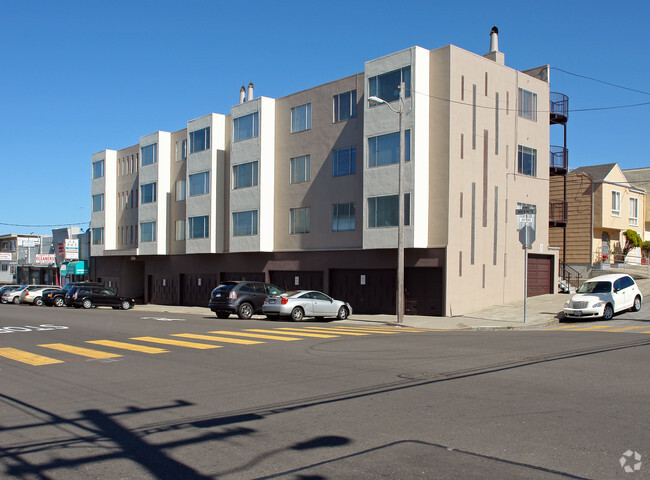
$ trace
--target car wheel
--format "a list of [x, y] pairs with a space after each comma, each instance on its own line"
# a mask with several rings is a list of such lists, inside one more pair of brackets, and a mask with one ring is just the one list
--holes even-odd
[[634, 312], [636, 312], [640, 311], [641, 307], [641, 300], [640, 296], [637, 296], [634, 301], [633, 307], [630, 309]]
[[608, 321], [612, 319], [613, 317], [614, 312], [612, 306], [609, 304], [607, 304], [604, 309], [603, 314], [603, 320], [607, 320]]
[[302, 308], [300, 307], [296, 307], [292, 310], [291, 315], [291, 317], [293, 321], [298, 322], [303, 320], [304, 318], [304, 312]]
[[89, 309], [92, 307], [92, 303], [90, 299], [84, 299], [82, 303], [83, 308], [85, 309]]
[[121, 309], [126, 310], [130, 309], [131, 307], [131, 302], [127, 301], [129, 300], [123, 300], [121, 304]]
[[225, 312], [216, 312], [216, 316], [220, 319], [225, 319], [229, 317], [230, 315], [229, 313]]
[[337, 315], [337, 319], [341, 320], [345, 320], [348, 317], [349, 313], [348, 309], [344, 306], [341, 306], [338, 311]]
[[36, 297], [33, 302], [33, 305], [38, 306], [39, 306], [43, 305], [43, 301], [42, 301], [41, 297]]
[[12, 301], [14, 305], [15, 304], [19, 304], [20, 302], [20, 298], [17, 296], [15, 296]]
[[54, 301], [54, 305], [57, 307], [62, 307], [64, 304], [64, 299], [60, 297], [56, 297]]
[[239, 306], [238, 311], [238, 317], [241, 319], [249, 319], [252, 317], [253, 313], [253, 308], [251, 304], [246, 302], [244, 302]]

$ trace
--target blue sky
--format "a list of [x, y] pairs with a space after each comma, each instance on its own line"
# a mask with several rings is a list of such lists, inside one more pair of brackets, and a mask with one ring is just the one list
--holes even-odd
[[[567, 2], [487, 1], [444, 2], [440, 1], [259, 1], [60, 1], [0, 2], [1, 29], [0, 124], [2, 187], [0, 191], [0, 233], [51, 233], [51, 225], [66, 225], [90, 221], [90, 154], [105, 149], [119, 149], [138, 143], [139, 137], [159, 130], [174, 131], [185, 127], [188, 120], [213, 112], [227, 114], [238, 99], [240, 86], [255, 82], [255, 96], [279, 97], [363, 71], [364, 62], [415, 45], [431, 49], [452, 44], [481, 55], [488, 50], [491, 26], [499, 26], [499, 45], [508, 66], [521, 70], [545, 64], [588, 77], [649, 93], [650, 57], [647, 52], [650, 3], [572, 0]], [[633, 92], [552, 70], [551, 89], [569, 95], [571, 110], [567, 133], [571, 167], [617, 162], [624, 168], [650, 167], [649, 105], [630, 108], [583, 111], [579, 110], [650, 102], [650, 94]], [[561, 144], [561, 127], [553, 127], [551, 144]]]

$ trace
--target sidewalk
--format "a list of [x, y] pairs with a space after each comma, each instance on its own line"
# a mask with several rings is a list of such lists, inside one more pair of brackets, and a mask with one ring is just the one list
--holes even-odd
[[[465, 315], [449, 317], [434, 317], [405, 315], [403, 324], [395, 324], [395, 315], [378, 314], [374, 315], [354, 314], [348, 319], [344, 321], [334, 321], [329, 324], [364, 325], [390, 325], [415, 328], [438, 330], [512, 329], [537, 328], [558, 323], [561, 318], [564, 304], [572, 295], [559, 293], [527, 298], [526, 320], [524, 324], [524, 302], [522, 301], [492, 307]], [[165, 313], [177, 316], [185, 314], [198, 315], [217, 318], [207, 307], [174, 306], [149, 304], [136, 306], [137, 311], [153, 315]], [[646, 301], [650, 301], [650, 279], [638, 279], [637, 283]], [[266, 318], [263, 316], [255, 316], [254, 318]]]

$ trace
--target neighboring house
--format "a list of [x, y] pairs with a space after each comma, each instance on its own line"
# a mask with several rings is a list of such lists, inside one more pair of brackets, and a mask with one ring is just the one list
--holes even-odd
[[[631, 185], [640, 190], [647, 191], [650, 187], [650, 168], [645, 168], [629, 169], [623, 170], [623, 173]], [[645, 214], [644, 212], [645, 221], [644, 230], [645, 228], [644, 240], [650, 240], [650, 203], [646, 199], [645, 206]]]
[[406, 313], [425, 315], [458, 315], [501, 303], [520, 300], [523, 294], [524, 259], [517, 229], [516, 208], [536, 206], [535, 239], [529, 257], [529, 294], [552, 293], [557, 289], [557, 251], [549, 248], [549, 100], [548, 65], [523, 72], [506, 66], [493, 28], [489, 53], [480, 56], [451, 45], [433, 50], [414, 47], [366, 62], [362, 72], [280, 98], [254, 97], [252, 84], [241, 90], [239, 100], [227, 115], [213, 113], [187, 122], [186, 128], [173, 132], [160, 131], [141, 137], [138, 143], [122, 150], [103, 150], [92, 155], [92, 278], [113, 284], [123, 295], [144, 296], [145, 301], [165, 304], [206, 305], [211, 289], [223, 280], [244, 279], [268, 281], [287, 289], [314, 288], [351, 302], [356, 313], [395, 313], [400, 134], [397, 115], [386, 104], [370, 106], [366, 98], [377, 95], [398, 110], [400, 81], [405, 83], [404, 145], [405, 281]]
[[[646, 191], [631, 185], [617, 163], [582, 167], [569, 172], [566, 178], [567, 190], [568, 217], [566, 224], [566, 253], [563, 248], [562, 229], [550, 228], [549, 245], [560, 248], [560, 261], [566, 259], [566, 263], [577, 270], [584, 276], [588, 275], [595, 264], [615, 262], [614, 253], [620, 252], [625, 242], [623, 234], [628, 229], [636, 230], [644, 239], [646, 216]], [[561, 178], [551, 176], [550, 187], [550, 202], [561, 201], [563, 197], [563, 186]]]

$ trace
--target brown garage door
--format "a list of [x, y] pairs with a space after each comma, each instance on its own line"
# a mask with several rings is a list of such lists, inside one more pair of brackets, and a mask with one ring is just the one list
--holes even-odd
[[329, 293], [333, 297], [350, 303], [354, 313], [365, 314], [394, 314], [396, 307], [395, 297], [396, 283], [396, 271], [391, 269], [331, 269], [329, 275]]
[[528, 254], [528, 261], [527, 288], [527, 296], [529, 297], [546, 294], [553, 293], [553, 287], [552, 283], [553, 275], [553, 256], [543, 255]]
[[271, 283], [286, 291], [295, 290], [314, 290], [323, 291], [323, 271], [269, 271], [270, 284]]
[[211, 292], [219, 283], [217, 274], [180, 274], [180, 294], [181, 296], [180, 301], [181, 305], [192, 306], [207, 306], [209, 301]]
[[443, 316], [443, 301], [444, 297], [443, 286], [443, 269], [438, 267], [436, 268], [407, 268], [405, 271], [405, 277], [404, 281], [405, 289], [405, 314], [412, 315]]

